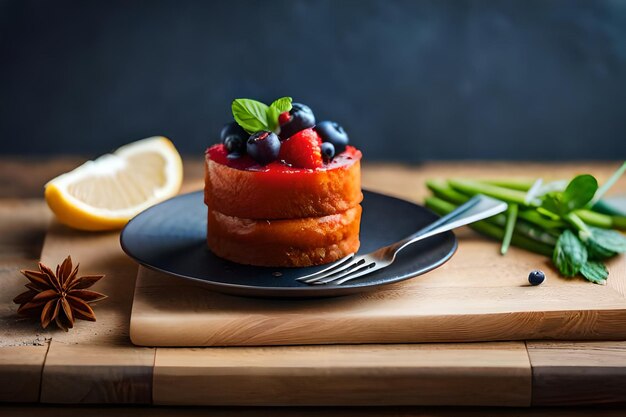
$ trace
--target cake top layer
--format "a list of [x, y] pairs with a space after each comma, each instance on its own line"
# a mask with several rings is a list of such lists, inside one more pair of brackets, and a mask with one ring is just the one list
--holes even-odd
[[259, 172], [292, 173], [311, 172], [329, 170], [352, 165], [355, 161], [359, 161], [362, 156], [361, 152], [354, 147], [348, 145], [344, 151], [330, 160], [324, 162], [321, 166], [314, 168], [305, 168], [295, 167], [282, 160], [276, 160], [265, 165], [261, 165], [248, 155], [243, 155], [234, 159], [229, 158], [227, 148], [222, 144], [216, 144], [206, 150], [206, 158], [215, 162], [236, 169], [241, 170]]
[[332, 121], [317, 121], [311, 108], [301, 103], [293, 103], [291, 97], [282, 97], [268, 105], [259, 101], [242, 98], [233, 100], [231, 107], [234, 121], [227, 123], [220, 131], [221, 148], [213, 147], [206, 151], [211, 159], [233, 168], [252, 171], [298, 171], [307, 170], [311, 171], [326, 170], [342, 166], [357, 158], [361, 159], [361, 153], [349, 146], [349, 136], [340, 124]]

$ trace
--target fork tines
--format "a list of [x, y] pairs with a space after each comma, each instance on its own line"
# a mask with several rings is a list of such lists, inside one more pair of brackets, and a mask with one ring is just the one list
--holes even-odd
[[351, 274], [366, 270], [374, 266], [376, 262], [369, 261], [362, 256], [356, 257], [352, 254], [336, 262], [324, 269], [315, 273], [298, 278], [296, 280], [309, 284], [326, 284], [338, 280]]

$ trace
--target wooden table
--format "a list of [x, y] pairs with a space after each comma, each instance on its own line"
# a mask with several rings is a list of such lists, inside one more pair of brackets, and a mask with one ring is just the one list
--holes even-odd
[[[38, 259], [52, 264], [68, 254], [62, 252], [72, 238], [53, 219], [41, 197], [43, 184], [50, 178], [77, 165], [81, 158], [58, 158], [50, 160], [3, 158], [0, 165], [0, 402], [61, 404], [194, 404], [183, 396], [168, 396], [169, 373], [174, 372], [178, 362], [188, 360], [198, 364], [198, 375], [190, 375], [189, 384], [207, 383], [207, 374], [235, 363], [264, 364], [248, 374], [248, 396], [240, 386], [232, 386], [228, 398], [221, 397], [215, 404], [246, 405], [362, 405], [478, 405], [531, 406], [621, 404], [626, 402], [626, 342], [544, 342], [540, 341], [456, 344], [322, 346], [314, 347], [162, 349], [134, 347], [128, 339], [128, 324], [137, 266], [126, 258], [107, 264], [107, 253], [102, 253], [102, 264], [109, 275], [104, 291], [111, 296], [105, 307], [97, 307], [98, 322], [91, 324], [84, 322], [68, 333], [40, 329], [36, 322], [16, 317], [11, 298], [20, 291], [24, 281], [17, 271], [22, 268], [34, 268]], [[364, 165], [363, 182], [367, 188], [418, 201], [425, 197], [424, 179], [439, 176], [533, 175], [546, 172], [557, 177], [567, 177], [575, 173], [592, 172], [601, 179], [607, 177], [617, 164], [597, 163], [556, 165], [494, 163], [439, 163], [413, 167], [394, 165]], [[377, 410], [387, 415], [520, 415], [542, 415], [542, 408], [525, 409], [502, 409], [397, 407]], [[276, 384], [281, 375], [297, 376], [299, 367], [293, 365], [302, 357], [320, 362], [316, 380], [300, 380], [308, 394], [284, 395], [294, 388]], [[202, 164], [193, 159], [185, 165], [185, 192], [202, 186]], [[367, 415], [374, 412], [358, 408], [343, 408], [340, 413]], [[604, 408], [592, 414], [620, 415], [625, 411], [613, 408]], [[28, 415], [33, 409], [24, 406], [10, 409]], [[231, 409], [215, 408], [217, 415], [230, 415]], [[154, 414], [156, 410], [133, 408], [136, 413]], [[297, 408], [299, 414], [317, 414], [316, 410]], [[272, 410], [275, 415], [289, 414], [290, 409]], [[406, 369], [406, 376], [398, 379], [398, 369]], [[37, 413], [55, 412], [44, 406]], [[198, 409], [185, 409], [186, 413], [195, 414]], [[166, 413], [169, 408], [160, 408], [158, 413]], [[346, 385], [332, 387], [333, 381]]]

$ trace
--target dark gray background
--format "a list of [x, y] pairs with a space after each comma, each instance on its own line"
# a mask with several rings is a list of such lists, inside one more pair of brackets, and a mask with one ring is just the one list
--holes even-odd
[[200, 155], [206, 146], [216, 141], [219, 127], [230, 118], [230, 101], [239, 96], [268, 101], [286, 94], [311, 106], [319, 119], [332, 119], [344, 124], [355, 144], [364, 150], [367, 158], [416, 162], [432, 159], [621, 159], [626, 157], [626, 1], [399, 1], [98, 1], [48, 1], [0, 0], [0, 152], [6, 154], [70, 153], [96, 155], [138, 138], [159, 134], [171, 137], [182, 153]]

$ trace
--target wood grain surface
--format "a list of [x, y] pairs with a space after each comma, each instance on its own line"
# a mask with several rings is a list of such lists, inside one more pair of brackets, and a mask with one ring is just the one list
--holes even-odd
[[60, 330], [50, 330], [53, 336], [43, 372], [41, 387], [41, 401], [51, 403], [151, 403], [152, 374], [154, 359], [154, 349], [134, 347], [128, 343], [129, 318], [137, 269], [136, 265], [123, 254], [119, 245], [119, 236], [117, 232], [107, 233], [92, 233], [75, 231], [53, 221], [47, 234], [41, 255], [42, 262], [48, 265], [56, 265], [70, 253], [75, 263], [80, 263], [80, 274], [106, 274], [92, 289], [105, 294], [109, 297], [93, 306], [97, 318], [96, 322], [77, 321], [73, 329], [66, 333]]
[[16, 306], [12, 301], [13, 297], [26, 290], [24, 286], [26, 281], [19, 272], [20, 269], [36, 267], [36, 261], [39, 257], [50, 216], [42, 200], [28, 200], [6, 199], [0, 201], [0, 402], [35, 402], [39, 401], [41, 375], [48, 347], [49, 338], [40, 328], [38, 324], [16, 315]]
[[60, 330], [52, 330], [55, 342], [73, 344], [82, 343], [115, 345], [126, 344], [128, 339], [128, 319], [132, 304], [137, 265], [121, 251], [118, 232], [84, 232], [73, 230], [52, 220], [41, 253], [41, 262], [53, 268], [71, 254], [74, 264], [80, 264], [79, 271], [80, 275], [101, 274], [106, 275], [91, 288], [109, 297], [93, 305], [97, 318], [97, 322], [76, 321], [74, 329], [67, 333]]
[[38, 402], [40, 398], [40, 390], [41, 376], [48, 348], [47, 344], [43, 346], [24, 346], [0, 347], [0, 402]]
[[364, 407], [347, 406], [335, 407], [268, 407], [196, 406], [185, 407], [181, 406], [163, 406], [155, 407], [137, 406], [133, 407], [125, 406], [81, 406], [63, 407], [44, 405], [15, 405], [2, 407], [0, 404], [0, 411], [11, 417], [59, 417], [108, 417], [113, 415], [124, 417], [128, 416], [141, 417], [207, 417], [257, 417], [261, 416], [282, 417], [442, 417], [623, 417], [625, 412], [623, 407], [539, 407], [531, 408], [509, 407], [438, 407], [406, 406]]
[[155, 404], [196, 405], [397, 405], [409, 404], [432, 405], [491, 405], [530, 406], [531, 370], [524, 344], [509, 342], [493, 344], [385, 345], [303, 346], [260, 348], [158, 349], [155, 363], [154, 400]]
[[107, 345], [86, 343], [71, 345], [52, 340], [46, 360], [41, 385], [41, 402], [46, 403], [83, 404], [152, 404], [152, 377], [155, 351], [152, 349], [138, 348], [126, 345]]
[[[43, 200], [29, 200], [5, 199], [0, 201], [0, 348], [5, 347], [31, 345], [41, 346], [46, 345], [49, 337], [36, 322], [16, 315], [17, 306], [12, 301], [15, 296], [26, 291], [25, 285], [28, 281], [18, 272], [22, 269], [36, 269], [43, 243], [51, 216]], [[8, 355], [8, 351], [4, 351], [4, 355]]]
[[[0, 401], [39, 401], [40, 391], [43, 400], [55, 403], [108, 403], [152, 401], [152, 388], [155, 402], [179, 401], [186, 397], [201, 403], [203, 393], [219, 385], [222, 380], [267, 392], [284, 392], [308, 371], [317, 378], [323, 378], [320, 368], [347, 378], [353, 363], [359, 391], [351, 397], [357, 401], [368, 392], [374, 393], [367, 403], [392, 401], [394, 394], [387, 391], [386, 381], [408, 395], [412, 387], [421, 387], [415, 398], [432, 404], [439, 394], [445, 404], [486, 401], [494, 392], [484, 393], [482, 397], [468, 399], [466, 391], [479, 392], [475, 385], [493, 386], [503, 374], [510, 376], [501, 386], [514, 391], [505, 401], [522, 401], [523, 386], [528, 386], [528, 367], [532, 368], [532, 395], [526, 394], [522, 403], [542, 404], [625, 403], [626, 342], [596, 342], [532, 341], [525, 350], [522, 342], [470, 344], [366, 345], [168, 349], [133, 348], [128, 338], [130, 309], [137, 267], [123, 258], [113, 234], [86, 234], [71, 232], [53, 223], [42, 254], [41, 247], [51, 215], [41, 199], [15, 199], [24, 196], [40, 197], [42, 184], [54, 174], [64, 171], [79, 159], [65, 158], [60, 162], [44, 161], [32, 171], [23, 170], [24, 160], [1, 160], [0, 168]], [[98, 323], [81, 322], [68, 334], [53, 329], [41, 330], [37, 323], [16, 316], [12, 297], [20, 291], [24, 283], [18, 269], [35, 267], [40, 255], [55, 263], [69, 252], [83, 264], [85, 271], [104, 272], [109, 276], [97, 285], [99, 290], [115, 296], [95, 306]], [[183, 408], [19, 407], [0, 407], [0, 415], [83, 415], [206, 415], [312, 415], [501, 416], [526, 415], [541, 416], [624, 415], [624, 408], [597, 409], [575, 408], [451, 408], [389, 407], [370, 409], [347, 407], [338, 408]], [[368, 188], [405, 198], [421, 200], [424, 196], [423, 180], [429, 177], [459, 175], [474, 177], [501, 175], [524, 176], [541, 172], [557, 177], [567, 177], [575, 173], [592, 172], [603, 180], [617, 164], [582, 164], [558, 165], [547, 172], [543, 164], [465, 163], [461, 164], [430, 164], [417, 168], [389, 165], [365, 166], [364, 181]], [[200, 160], [185, 164], [186, 192], [200, 187], [202, 167]], [[423, 282], [430, 288], [452, 288], [460, 283], [446, 275]], [[612, 279], [626, 271], [612, 267], [609, 286], [623, 295], [623, 279]], [[330, 395], [316, 397], [313, 390], [307, 398], [288, 398], [295, 403], [325, 398], [327, 402], [342, 391], [336, 390]], [[490, 275], [475, 291], [502, 286], [502, 281]], [[199, 385], [186, 384], [187, 394], [171, 388], [174, 383], [184, 384], [184, 374], [196, 380]], [[477, 373], [465, 360], [462, 348], [473, 351], [466, 358], [477, 366]], [[301, 366], [292, 366], [305, 355], [312, 360]], [[521, 364], [518, 348], [527, 354], [526, 365]], [[226, 399], [235, 401], [235, 386], [227, 394]], [[470, 382], [461, 386], [454, 385], [457, 377]], [[520, 274], [535, 264], [518, 265]], [[621, 182], [616, 190], [624, 191], [626, 183]], [[485, 244], [494, 244], [467, 233]], [[259, 402], [270, 403], [267, 397], [260, 397]], [[446, 372], [440, 372], [438, 364], [445, 365]], [[413, 377], [404, 381], [402, 372]], [[550, 275], [546, 289], [554, 283]], [[373, 354], [370, 349], [380, 349], [380, 354]], [[427, 384], [422, 378], [441, 384]], [[280, 377], [289, 382], [281, 386]], [[149, 364], [156, 359], [156, 369]], [[613, 326], [623, 327], [623, 321]]]
[[[139, 271], [131, 320], [131, 338], [134, 344], [149, 346], [235, 346], [358, 343], [457, 342], [505, 340], [546, 339], [578, 340], [587, 339], [626, 339], [626, 327], [619, 324], [626, 322], [626, 298], [612, 287], [593, 285], [581, 279], [566, 279], [559, 277], [546, 258], [514, 248], [505, 257], [498, 255], [498, 245], [468, 231], [459, 234], [459, 249], [453, 258], [442, 267], [423, 276], [367, 293], [337, 298], [306, 300], [275, 300], [234, 297], [211, 292], [199, 282], [185, 280], [143, 268]], [[527, 282], [528, 271], [539, 268], [547, 272], [549, 281], [538, 287], [530, 287]], [[626, 258], [620, 257], [610, 264], [610, 271], [626, 269]], [[614, 281], [624, 278], [624, 274], [613, 274], [610, 279]]]
[[531, 341], [527, 343], [528, 353], [533, 369], [533, 397], [532, 404], [537, 405], [558, 405], [566, 403], [574, 405], [595, 404], [626, 402], [626, 342], [565, 342]]

